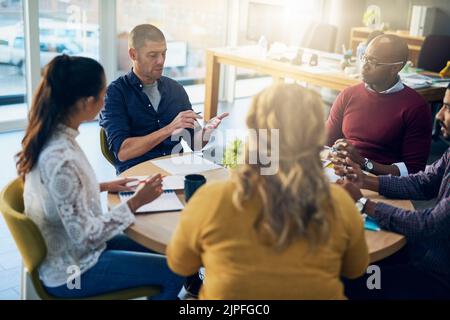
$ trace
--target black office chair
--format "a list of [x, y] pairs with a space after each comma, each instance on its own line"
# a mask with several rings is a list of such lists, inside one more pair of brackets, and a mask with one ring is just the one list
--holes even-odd
[[333, 25], [320, 23], [312, 23], [308, 28], [302, 41], [301, 47], [317, 50], [329, 52], [334, 52], [336, 44], [337, 27]]
[[445, 67], [447, 63], [450, 59], [450, 35], [428, 35], [425, 39], [422, 45], [421, 50], [419, 54], [418, 60], [417, 67], [428, 71], [437, 72], [441, 71]]
[[[424, 39], [418, 59], [417, 67], [428, 71], [439, 72], [445, 67], [450, 58], [450, 36], [446, 35], [429, 35]], [[433, 134], [432, 132], [433, 141], [442, 141], [447, 144], [449, 142], [444, 140], [440, 134], [440, 128], [439, 123], [435, 120], [433, 127]], [[433, 118], [442, 106], [442, 100], [431, 102], [432, 112]]]

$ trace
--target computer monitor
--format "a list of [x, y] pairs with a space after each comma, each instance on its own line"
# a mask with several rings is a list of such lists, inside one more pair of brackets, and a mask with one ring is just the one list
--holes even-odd
[[266, 38], [269, 43], [277, 42], [286, 43], [288, 41], [287, 30], [285, 26], [284, 11], [284, 7], [280, 5], [253, 2], [249, 2], [248, 6], [247, 25], [247, 32], [246, 36], [248, 40], [257, 41], [263, 36]]

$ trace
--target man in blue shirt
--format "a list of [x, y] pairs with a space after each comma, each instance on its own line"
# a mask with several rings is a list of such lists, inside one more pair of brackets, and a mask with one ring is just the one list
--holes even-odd
[[[347, 177], [341, 183], [357, 203], [357, 207], [364, 213], [375, 220], [383, 229], [405, 235], [408, 242], [409, 255], [400, 259], [390, 256], [391, 261], [398, 260], [395, 264], [381, 262], [381, 290], [368, 290], [365, 276], [361, 279], [346, 282], [348, 298], [418, 299], [450, 299], [450, 147], [442, 157], [423, 171], [416, 174], [403, 177], [387, 176], [372, 176], [364, 175], [359, 166], [348, 158], [346, 160], [347, 167], [339, 163], [335, 164], [336, 174]], [[369, 189], [378, 192], [385, 197], [418, 200], [430, 200], [436, 197], [436, 203], [434, 207], [422, 210], [409, 211], [364, 198], [359, 188]], [[436, 115], [436, 119], [441, 125], [442, 134], [446, 140], [450, 140], [450, 84], [446, 91], [442, 108]]]
[[129, 54], [133, 67], [130, 72], [111, 83], [107, 90], [104, 107], [100, 114], [100, 125], [105, 129], [109, 148], [115, 156], [115, 166], [118, 174], [142, 162], [159, 157], [183, 151], [180, 144], [182, 136], [193, 150], [199, 150], [208, 142], [212, 132], [228, 114], [222, 114], [210, 120], [203, 130], [196, 120], [202, 118], [193, 111], [188, 95], [180, 84], [170, 78], [162, 76], [167, 48], [165, 38], [162, 32], [152, 25], [146, 24], [135, 27], [129, 35]]

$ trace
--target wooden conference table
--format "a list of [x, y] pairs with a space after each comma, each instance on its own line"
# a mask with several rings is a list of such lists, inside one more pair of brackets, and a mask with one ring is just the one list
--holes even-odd
[[[341, 91], [348, 87], [358, 84], [361, 80], [346, 74], [340, 69], [339, 62], [336, 58], [336, 54], [327, 53], [310, 50], [309, 54], [316, 53], [319, 55], [318, 66], [313, 67], [304, 62], [301, 66], [292, 64], [288, 61], [280, 61], [281, 55], [277, 56], [268, 57], [261, 53], [261, 49], [255, 46], [241, 46], [243, 47], [208, 49], [206, 53], [205, 101], [204, 110], [204, 119], [208, 120], [217, 115], [220, 73], [220, 65], [229, 65], [241, 68], [253, 70], [259, 73], [269, 75], [276, 79], [282, 79], [287, 78], [305, 82], [309, 84]], [[442, 101], [445, 91], [444, 87], [432, 87], [421, 89], [417, 89], [417, 92], [423, 96], [428, 102]]]
[[[127, 229], [126, 233], [130, 238], [144, 246], [154, 251], [164, 254], [167, 246], [178, 222], [180, 212], [167, 212], [163, 213], [142, 214], [137, 215], [135, 223]], [[385, 231], [374, 232], [365, 230], [365, 233], [370, 255], [370, 259], [372, 263], [383, 259], [393, 254], [402, 248], [406, 243], [405, 237], [401, 235]], [[136, 166], [122, 173], [121, 177], [140, 176], [146, 176], [158, 173], [165, 175], [169, 174], [153, 164], [150, 160]], [[407, 209], [413, 210], [412, 203], [408, 200], [389, 200], [371, 191], [363, 190], [364, 195], [376, 201], [380, 201]], [[213, 181], [224, 180], [228, 178], [228, 170], [224, 169], [218, 169], [201, 173], [207, 178], [207, 181]], [[108, 194], [108, 205], [111, 207], [121, 203], [117, 194]], [[177, 192], [178, 197], [184, 204], [184, 194], [182, 190]]]

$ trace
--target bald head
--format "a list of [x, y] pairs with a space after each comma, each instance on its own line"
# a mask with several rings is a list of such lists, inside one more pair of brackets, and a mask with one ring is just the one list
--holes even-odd
[[404, 40], [395, 35], [382, 34], [374, 38], [369, 44], [364, 55], [365, 62], [363, 66], [362, 75], [363, 81], [377, 91], [381, 92], [388, 89], [398, 82], [399, 78], [398, 74], [406, 64], [408, 57], [408, 47]]
[[370, 47], [374, 56], [376, 56], [379, 61], [390, 62], [399, 62], [401, 61], [405, 63], [407, 62], [409, 51], [407, 43], [401, 38], [395, 35], [386, 34], [382, 34], [374, 38], [369, 44], [368, 50]]
[[366, 45], [369, 45], [372, 40], [377, 37], [384, 34], [384, 32], [380, 30], [376, 30], [372, 32], [368, 35], [368, 37], [366, 43]]

